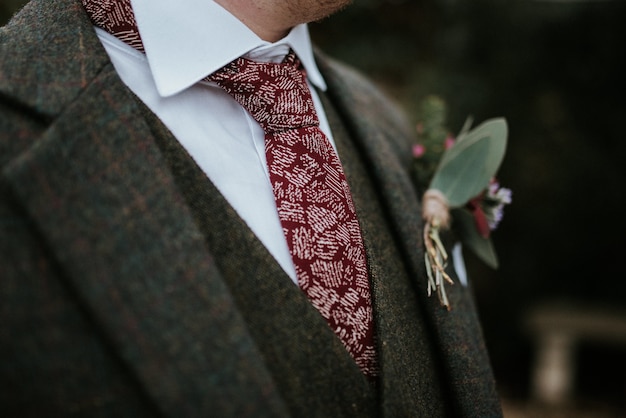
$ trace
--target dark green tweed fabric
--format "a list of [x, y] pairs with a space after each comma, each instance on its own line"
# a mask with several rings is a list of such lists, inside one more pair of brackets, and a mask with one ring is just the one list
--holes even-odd
[[[145, 112], [119, 80], [77, 0], [34, 0], [0, 32], [0, 279], [0, 410], [3, 416], [218, 416], [223, 417], [316, 416], [319, 402], [329, 402], [330, 416], [365, 416], [379, 413], [385, 416], [502, 416], [470, 291], [455, 285], [451, 296], [455, 309], [449, 314], [425, 296], [418, 200], [407, 174], [410, 131], [403, 129], [399, 114], [366, 82], [354, 73], [320, 56], [320, 65], [329, 86], [330, 99], [346, 132], [338, 131], [340, 150], [355, 194], [368, 248], [384, 371], [374, 394], [332, 335], [246, 228], [233, 228], [227, 240], [196, 217], [211, 207], [190, 198], [179, 180], [184, 171], [172, 170], [153, 136], [158, 124], [147, 124]], [[238, 260], [244, 273], [263, 285], [258, 294], [245, 291], [245, 281], [229, 263], [229, 245], [251, 253], [256, 261]], [[253, 298], [272, 297], [295, 316], [266, 311]], [[278, 331], [290, 343], [282, 347], [263, 337]], [[241, 222], [222, 204], [224, 222]], [[216, 205], [220, 197], [206, 189], [204, 198]], [[297, 370], [312, 379], [298, 382], [290, 370]], [[277, 315], [279, 326], [265, 323], [266, 315]], [[310, 367], [312, 355], [320, 368]]]

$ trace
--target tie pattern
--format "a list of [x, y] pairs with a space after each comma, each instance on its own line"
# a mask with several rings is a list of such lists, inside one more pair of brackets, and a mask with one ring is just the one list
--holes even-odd
[[306, 82], [306, 75], [295, 55], [291, 52], [281, 64], [260, 63], [240, 58], [210, 76], [210, 80], [218, 84], [246, 109], [264, 130], [267, 162], [279, 216], [296, 269], [299, 285], [342, 341], [366, 375], [375, 376], [377, 371], [370, 289], [365, 252], [358, 222], [349, 187], [337, 156], [329, 140], [320, 129], [312, 97]]
[[83, 6], [94, 25], [114, 35], [121, 40], [138, 50], [143, 52], [144, 50], [142, 41], [138, 31], [130, 0], [82, 0]]
[[[379, 374], [376, 351], [370, 288], [364, 247], [353, 201], [341, 164], [329, 140], [320, 129], [312, 97], [307, 84], [304, 69], [294, 53], [290, 52], [283, 62], [278, 64], [254, 62], [240, 57], [206, 79], [220, 86], [248, 111], [264, 130], [267, 162], [278, 213], [296, 270], [299, 285], [314, 306], [327, 321], [366, 376], [373, 378]], [[129, 0], [82, 0], [85, 9], [95, 25], [107, 31], [138, 50], [144, 50]]]

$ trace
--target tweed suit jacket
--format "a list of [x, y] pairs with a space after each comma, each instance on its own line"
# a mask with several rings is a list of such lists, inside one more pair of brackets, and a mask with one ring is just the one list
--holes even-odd
[[455, 285], [449, 294], [454, 310], [447, 312], [426, 295], [419, 200], [409, 176], [411, 131], [400, 113], [375, 88], [354, 71], [318, 53], [318, 64], [330, 88], [323, 98], [353, 192], [364, 235], [372, 279], [381, 369], [380, 381], [374, 387], [362, 376], [336, 337], [206, 177], [153, 114], [121, 83], [82, 9], [76, 0], [33, 0], [0, 31], [0, 408], [1, 416], [214, 416], [218, 417], [309, 416], [448, 416], [499, 417], [501, 410], [470, 289]]

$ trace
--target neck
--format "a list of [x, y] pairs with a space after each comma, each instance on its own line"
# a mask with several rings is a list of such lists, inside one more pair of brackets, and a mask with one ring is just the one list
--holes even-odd
[[262, 39], [269, 42], [275, 42], [281, 39], [287, 35], [292, 27], [300, 23], [294, 20], [289, 13], [285, 13], [270, 0], [216, 0], [214, 1], [230, 12]]

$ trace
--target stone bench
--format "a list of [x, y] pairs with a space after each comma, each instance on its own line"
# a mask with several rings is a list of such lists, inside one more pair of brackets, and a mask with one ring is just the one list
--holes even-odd
[[541, 305], [530, 310], [526, 317], [525, 325], [534, 343], [535, 354], [531, 382], [531, 395], [534, 400], [548, 404], [562, 404], [571, 400], [576, 378], [576, 346], [582, 342], [617, 344], [626, 345], [626, 311], [617, 311], [604, 308], [573, 305], [554, 303]]

